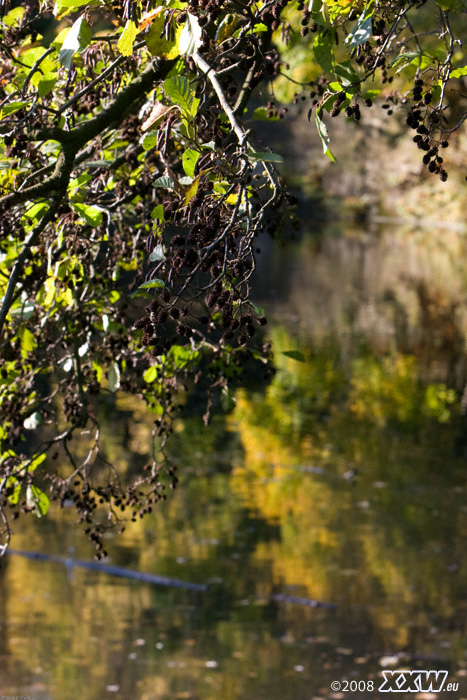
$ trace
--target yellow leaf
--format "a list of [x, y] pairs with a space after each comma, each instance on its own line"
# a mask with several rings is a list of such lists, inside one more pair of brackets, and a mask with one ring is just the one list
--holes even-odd
[[200, 173], [193, 181], [186, 191], [184, 201], [184, 206], [187, 206], [196, 194], [198, 189], [200, 177], [201, 177], [202, 173]]
[[177, 58], [180, 54], [178, 46], [180, 36], [183, 26], [177, 24], [172, 20], [169, 24], [168, 30], [169, 35], [173, 31], [173, 40], [168, 40], [166, 36], [165, 20], [163, 14], [158, 14], [151, 26], [146, 36], [146, 41], [147, 47], [151, 55], [160, 57], [169, 60]]
[[123, 56], [130, 56], [133, 52], [133, 46], [134, 42], [139, 30], [136, 24], [132, 20], [128, 20], [126, 24], [123, 32], [119, 39], [117, 46], [118, 49]]

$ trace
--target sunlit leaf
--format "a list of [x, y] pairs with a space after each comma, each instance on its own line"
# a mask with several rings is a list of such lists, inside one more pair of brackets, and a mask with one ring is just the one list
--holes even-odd
[[165, 219], [164, 213], [164, 209], [162, 204], [160, 204], [155, 206], [151, 213], [151, 217], [155, 220], [164, 221]]
[[165, 256], [164, 252], [163, 247], [161, 244], [157, 244], [149, 256], [149, 260], [152, 262], [157, 262], [165, 260]]
[[174, 104], [179, 106], [185, 116], [194, 117], [197, 112], [200, 100], [196, 98], [188, 80], [185, 76], [175, 76], [165, 80], [163, 85], [164, 91]]
[[71, 11], [83, 6], [83, 5], [94, 6], [99, 5], [99, 0], [56, 0], [55, 5], [54, 12], [55, 16], [60, 16], [65, 10]]
[[459, 78], [467, 75], [467, 64], [466, 66], [460, 67], [451, 71], [449, 74], [449, 78]]
[[[174, 110], [175, 106], [166, 106], [160, 102], [156, 102], [149, 116], [143, 123], [140, 129], [144, 132], [148, 131], [154, 128], [170, 111]], [[144, 148], [144, 141], [143, 146]]]
[[8, 104], [1, 108], [0, 115], [0, 119], [2, 119], [13, 114], [28, 105], [28, 103], [24, 101], [15, 101]]
[[372, 19], [373, 11], [368, 11], [366, 10], [360, 17], [352, 30], [346, 39], [346, 43], [349, 43], [351, 48], [364, 44], [369, 40], [373, 32], [373, 26]]
[[179, 37], [182, 30], [182, 26], [174, 23], [173, 28], [176, 40], [172, 41], [167, 40], [165, 35], [164, 20], [164, 14], [162, 13], [155, 18], [148, 31], [145, 38], [148, 50], [153, 56], [157, 56], [168, 60], [177, 58], [180, 54], [178, 43]]
[[141, 143], [142, 146], [145, 151], [148, 151], [157, 146], [158, 140], [158, 132], [153, 131], [146, 134], [145, 135]]
[[182, 165], [185, 172], [189, 177], [193, 178], [196, 165], [200, 155], [199, 151], [195, 151], [194, 149], [188, 149], [183, 153], [182, 160]]
[[144, 12], [139, 23], [139, 31], [141, 31], [154, 22], [156, 18], [160, 13], [165, 11], [166, 8], [164, 6], [160, 6], [148, 12]]
[[184, 25], [179, 38], [178, 45], [180, 54], [190, 56], [197, 52], [202, 43], [202, 30], [199, 24], [198, 18], [190, 13], [188, 13], [187, 20]]
[[6, 482], [7, 488], [14, 488], [13, 492], [8, 496], [8, 500], [11, 505], [16, 505], [18, 504], [21, 492], [21, 483], [17, 479], [13, 477], [9, 477]]
[[28, 507], [33, 508], [35, 514], [39, 517], [45, 516], [48, 511], [50, 503], [49, 499], [43, 491], [33, 484], [27, 486], [26, 498]]
[[30, 430], [34, 430], [40, 425], [42, 421], [42, 415], [37, 411], [24, 420], [23, 425], [25, 429]]
[[27, 469], [29, 473], [34, 472], [37, 468], [41, 464], [46, 460], [46, 453], [41, 453], [36, 457], [28, 464]]
[[71, 202], [70, 203], [73, 209], [82, 216], [85, 222], [89, 225], [93, 227], [99, 226], [102, 222], [103, 218], [103, 211], [100, 207], [88, 205], [83, 203]]
[[329, 142], [330, 142], [326, 125], [325, 124], [318, 114], [316, 114], [315, 119], [316, 124], [318, 132], [322, 142], [324, 154], [330, 158], [332, 162], [337, 162], [329, 147]]
[[31, 331], [27, 328], [22, 327], [18, 332], [21, 342], [21, 352], [23, 357], [29, 352], [33, 351], [37, 346], [37, 342], [35, 337]]
[[156, 278], [149, 281], [145, 282], [139, 286], [139, 289], [143, 289], [157, 288], [164, 287], [165, 285], [164, 281]]
[[74, 54], [81, 48], [86, 47], [90, 42], [92, 38], [92, 32], [90, 26], [83, 15], [74, 22], [63, 43], [59, 54], [60, 62], [66, 69], [70, 69], [72, 64]]
[[201, 175], [198, 175], [193, 181], [188, 188], [185, 193], [184, 202], [184, 206], [187, 206], [196, 194], [198, 190]]
[[119, 389], [120, 385], [120, 369], [118, 364], [116, 361], [112, 361], [109, 367], [108, 374], [108, 378], [109, 388], [111, 392], [115, 393]]
[[398, 71], [399, 72], [405, 67], [410, 64], [413, 60], [421, 58], [422, 54], [418, 51], [411, 51], [409, 52], [405, 52], [400, 54], [390, 63], [389, 67], [391, 68], [399, 64]]
[[315, 57], [321, 67], [326, 71], [331, 72], [334, 65], [334, 52], [335, 40], [334, 33], [330, 30], [323, 34], [319, 33], [316, 37], [313, 46]]
[[2, 23], [7, 26], [17, 26], [20, 21], [24, 15], [26, 8], [22, 6], [18, 6], [10, 10], [2, 19]]
[[157, 368], [154, 366], [152, 366], [145, 370], [143, 374], [143, 378], [146, 383], [150, 383], [154, 381], [157, 377]]
[[215, 40], [217, 44], [219, 44], [232, 35], [236, 28], [238, 23], [238, 16], [231, 14], [227, 14], [219, 25], [215, 36]]
[[134, 21], [128, 19], [123, 32], [121, 35], [117, 44], [117, 47], [120, 53], [124, 56], [130, 56], [133, 52], [133, 45], [136, 37], [138, 33], [138, 28]]

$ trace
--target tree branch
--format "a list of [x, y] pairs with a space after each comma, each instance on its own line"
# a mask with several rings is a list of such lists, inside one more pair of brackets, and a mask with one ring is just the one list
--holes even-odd
[[144, 95], [152, 86], [155, 81], [164, 79], [174, 65], [175, 60], [162, 62], [156, 59], [131, 83], [118, 94], [108, 107], [89, 120], [80, 124], [70, 131], [66, 131], [58, 127], [45, 127], [34, 132], [32, 136], [33, 140], [57, 140], [62, 146], [62, 150], [58, 157], [54, 171], [50, 177], [44, 181], [20, 191], [13, 192], [0, 198], [0, 208], [4, 208], [41, 197], [49, 196], [66, 185], [74, 165], [76, 154], [91, 140], [113, 125], [118, 126], [124, 119], [130, 107], [143, 99]]
[[31, 247], [35, 245], [39, 240], [40, 236], [47, 226], [54, 218], [63, 197], [63, 193], [52, 202], [48, 211], [36, 227], [31, 232], [27, 238], [22, 249], [17, 257], [12, 270], [5, 294], [2, 301], [0, 309], [0, 332], [2, 331], [8, 313], [14, 300], [14, 295], [19, 278], [23, 271], [24, 265], [28, 259]]

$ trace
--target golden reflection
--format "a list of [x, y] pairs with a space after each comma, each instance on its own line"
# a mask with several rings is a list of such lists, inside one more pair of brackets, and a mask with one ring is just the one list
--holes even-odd
[[[269, 332], [279, 371], [261, 394], [239, 388], [234, 412], [228, 418], [216, 417], [208, 431], [202, 430], [202, 410], [192, 409], [171, 437], [171, 459], [179, 468], [180, 486], [147, 517], [131, 524], [118, 540], [112, 535], [105, 544], [113, 564], [211, 586], [205, 594], [154, 587], [56, 563], [9, 556], [0, 570], [0, 679], [3, 693], [34, 695], [36, 688], [56, 700], [83, 697], [92, 700], [115, 696], [120, 700], [185, 698], [195, 700], [258, 698], [306, 700], [327, 696], [330, 681], [361, 670], [360, 677], [378, 677], [380, 656], [405, 653], [461, 666], [465, 661], [464, 599], [467, 580], [465, 481], [465, 421], [452, 377], [463, 353], [464, 314], [455, 299], [465, 282], [449, 279], [445, 288], [415, 284], [413, 275], [389, 297], [379, 275], [368, 262], [377, 264], [381, 250], [364, 250], [362, 268], [355, 263], [355, 240], [325, 241], [324, 251], [335, 250], [324, 265], [326, 275], [343, 273], [343, 296], [325, 286], [324, 277], [305, 291], [301, 272], [317, 253], [308, 242], [300, 243], [289, 291], [299, 295], [301, 326], [276, 322]], [[45, 520], [21, 518], [15, 524], [15, 548], [91, 560], [94, 550], [72, 526], [73, 512], [52, 510]], [[112, 414], [104, 431], [104, 452], [127, 475], [137, 468], [150, 441], [153, 417], [144, 413], [136, 397], [123, 404], [117, 397], [119, 416]], [[464, 244], [454, 245], [447, 235], [444, 253], [426, 252], [436, 264], [438, 282]], [[401, 280], [403, 263], [384, 237], [381, 243], [391, 262], [394, 279]], [[319, 302], [322, 306], [314, 340], [304, 337]], [[406, 252], [411, 250], [420, 263], [421, 247], [408, 235]], [[353, 296], [358, 269], [364, 297]], [[374, 318], [381, 333], [365, 333]], [[335, 604], [337, 608], [312, 607], [312, 601]], [[294, 350], [304, 363], [286, 354]]]

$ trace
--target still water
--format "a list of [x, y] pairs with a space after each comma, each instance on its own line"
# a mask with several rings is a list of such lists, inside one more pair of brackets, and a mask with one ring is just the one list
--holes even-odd
[[[160, 586], [72, 566], [73, 560], [91, 560], [93, 553], [66, 509], [43, 520], [20, 519], [13, 542], [14, 549], [43, 552], [70, 560], [42, 561], [9, 554], [0, 571], [0, 695], [43, 699], [198, 700], [306, 700], [385, 697], [382, 672], [398, 669], [444, 670], [454, 689], [437, 695], [436, 688], [398, 693], [398, 698], [467, 698], [467, 433], [461, 398], [467, 379], [464, 341], [467, 328], [467, 242], [456, 232], [415, 231], [382, 226], [371, 235], [348, 225], [281, 245], [266, 241], [256, 281], [256, 298], [269, 315], [268, 335], [276, 354], [278, 371], [270, 385], [257, 391], [238, 390], [234, 411], [216, 418], [207, 432], [195, 412], [187, 415], [172, 438], [172, 454], [179, 467], [180, 487], [148, 517], [106, 543], [110, 564], [207, 586], [206, 591]], [[132, 455], [142, 451], [149, 429], [142, 412], [134, 407], [134, 418], [124, 438], [110, 430], [108, 456], [131, 467]]]

